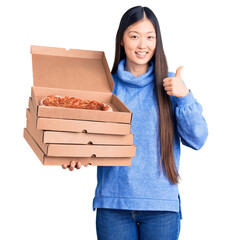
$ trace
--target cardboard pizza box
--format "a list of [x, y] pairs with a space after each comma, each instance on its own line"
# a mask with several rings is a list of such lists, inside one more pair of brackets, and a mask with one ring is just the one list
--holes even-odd
[[27, 125], [27, 130], [43, 151], [44, 152], [46, 156], [59, 157], [116, 157], [114, 158], [121, 157], [135, 157], [136, 147], [135, 145], [105, 145], [83, 144], [51, 144], [43, 143], [41, 139], [41, 132], [34, 128], [32, 123], [30, 124], [28, 120]]
[[[98, 121], [131, 124], [132, 113], [117, 96], [112, 93], [114, 87], [114, 83], [103, 51], [95, 51], [71, 49], [67, 50], [63, 48], [45, 47], [32, 45], [31, 49], [33, 68], [33, 82], [34, 84], [31, 90], [32, 101], [37, 117], [48, 118], [74, 119], [83, 120]], [[84, 99], [94, 100], [108, 104], [113, 108], [113, 112], [109, 112], [96, 110], [77, 109], [41, 106], [40, 100], [49, 95], [75, 96]]]
[[48, 131], [40, 130], [36, 129], [36, 120], [35, 115], [31, 113], [30, 109], [27, 109], [26, 114], [26, 116], [28, 121], [27, 126], [29, 125], [37, 131], [37, 134], [40, 140], [41, 141], [45, 143], [59, 143], [68, 144], [66, 143], [73, 144], [91, 144], [112, 145], [132, 145], [133, 143], [133, 134], [131, 133], [127, 135], [122, 135], [100, 134], [95, 134], [79, 132], [66, 132], [52, 131]]
[[52, 118], [36, 117], [36, 113], [32, 104], [30, 100], [29, 101], [29, 106], [31, 114], [32, 119], [33, 117], [33, 122], [35, 125], [37, 129], [44, 130], [62, 131], [73, 132], [95, 133], [100, 134], [105, 134], [126, 135], [130, 134], [130, 130], [131, 126], [130, 124], [116, 123], [108, 122], [90, 121], [76, 120], [68, 119]]
[[[130, 127], [131, 129], [132, 112], [112, 93], [114, 87], [114, 83], [105, 57], [104, 52], [96, 51], [80, 50], [34, 46], [31, 46], [33, 69], [33, 86], [31, 90], [31, 111], [27, 110], [28, 119], [31, 117], [27, 124], [27, 129], [24, 130], [24, 136], [28, 143], [44, 165], [56, 165], [69, 164], [71, 160], [80, 161], [84, 164], [90, 164], [98, 166], [131, 166], [131, 157], [135, 156], [136, 148], [130, 141], [130, 145], [110, 145], [111, 142], [117, 143], [120, 138], [124, 138], [125, 144], [128, 140], [125, 137], [131, 136]], [[39, 101], [49, 95], [75, 96], [84, 99], [94, 100], [108, 104], [113, 108], [113, 112], [107, 112], [94, 110], [51, 107], [41, 106]], [[107, 137], [107, 145], [85, 144], [81, 144], [74, 142], [45, 143], [44, 141], [46, 134], [52, 134], [52, 141], [57, 138], [59, 133], [60, 142], [64, 136], [68, 138], [82, 134], [82, 136], [92, 135], [92, 139], [96, 139], [100, 140], [100, 137]], [[87, 143], [93, 143], [91, 140]]]
[[50, 157], [46, 156], [40, 147], [33, 138], [30, 134], [26, 128], [24, 128], [24, 137], [27, 142], [32, 149], [43, 165], [61, 165], [65, 164], [69, 165], [71, 161], [79, 162], [83, 165], [90, 164], [90, 165], [99, 166], [131, 166], [131, 158], [96, 158], [70, 157]]

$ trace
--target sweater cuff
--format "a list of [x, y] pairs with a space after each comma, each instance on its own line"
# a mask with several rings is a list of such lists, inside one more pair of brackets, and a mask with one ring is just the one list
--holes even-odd
[[194, 98], [192, 93], [190, 89], [188, 94], [189, 95], [187, 95], [183, 97], [176, 97], [176, 101], [177, 107], [182, 107], [192, 104], [194, 102]]

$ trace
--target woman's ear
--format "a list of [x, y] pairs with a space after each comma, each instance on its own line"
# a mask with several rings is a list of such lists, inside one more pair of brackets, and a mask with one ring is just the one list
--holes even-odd
[[123, 41], [122, 40], [120, 44], [121, 44], [122, 47], [123, 45]]

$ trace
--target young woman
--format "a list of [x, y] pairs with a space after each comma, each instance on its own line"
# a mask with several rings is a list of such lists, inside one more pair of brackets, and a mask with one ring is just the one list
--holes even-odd
[[[208, 136], [207, 125], [202, 115], [202, 107], [193, 96], [192, 92], [185, 86], [181, 78], [182, 67], [177, 68], [176, 73], [169, 72], [163, 48], [159, 23], [154, 13], [147, 7], [136, 6], [128, 10], [122, 17], [116, 36], [116, 51], [112, 74], [114, 81], [114, 93], [133, 113], [131, 131], [134, 135], [134, 143], [137, 147], [136, 155], [132, 160], [132, 166], [124, 167], [97, 167], [97, 185], [93, 202], [93, 211], [97, 208], [96, 219], [97, 237], [101, 240], [138, 240], [173, 240], [178, 239], [180, 230], [181, 208], [178, 187], [179, 177], [180, 141], [185, 145], [194, 149], [200, 149]], [[69, 169], [80, 168], [82, 164], [71, 162]]]

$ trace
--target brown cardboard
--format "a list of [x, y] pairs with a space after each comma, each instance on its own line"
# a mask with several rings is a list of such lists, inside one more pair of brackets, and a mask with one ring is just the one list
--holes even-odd
[[67, 50], [63, 48], [46, 47], [40, 46], [36, 46], [32, 45], [31, 50], [33, 66], [33, 78], [34, 86], [46, 87], [50, 88], [71, 89], [82, 90], [87, 91], [106, 92], [110, 93], [113, 91], [113, 87], [114, 83], [111, 74], [107, 75], [110, 71], [106, 60], [104, 52], [100, 51], [96, 51], [84, 50], [73, 49]]
[[76, 120], [63, 119], [45, 118], [38, 118], [37, 121], [37, 129], [46, 130], [62, 131], [77, 132], [95, 133], [100, 134], [110, 134], [121, 135], [125, 135], [130, 133], [130, 125], [128, 124], [122, 124], [103, 122], [86, 121]]
[[102, 134], [94, 134], [84, 133], [66, 132], [46, 131], [44, 131], [43, 141], [44, 143], [48, 143], [75, 144], [80, 144], [109, 145], [132, 145], [133, 143], [133, 134], [123, 135], [114, 135], [108, 134], [110, 135]]
[[83, 165], [89, 164], [95, 166], [131, 166], [131, 158], [86, 158], [80, 157], [82, 158], [75, 157], [71, 158], [65, 157], [47, 157], [41, 149], [33, 138], [28, 131], [24, 127], [24, 137], [25, 139], [44, 166], [45, 165], [61, 165], [65, 164], [69, 165], [71, 161], [79, 162]]
[[36, 114], [34, 110], [34, 106], [29, 99], [29, 105], [30, 105], [32, 121], [35, 123], [37, 129], [44, 130], [62, 131], [73, 132], [95, 133], [100, 134], [122, 135], [126, 135], [130, 134], [130, 130], [131, 126], [130, 124], [116, 123], [108, 122], [86, 121], [76, 120], [66, 119], [46, 118], [42, 118], [40, 117], [36, 118]]
[[45, 153], [47, 156], [68, 157], [116, 157], [114, 158], [121, 157], [134, 157], [136, 149], [135, 145], [127, 146], [119, 146], [115, 145], [111, 146], [105, 145], [90, 145], [60, 144], [48, 144], [47, 150], [47, 154]]
[[[47, 117], [54, 118], [88, 120], [110, 122], [127, 123], [131, 122], [132, 113], [120, 100], [116, 95], [112, 94], [114, 84], [104, 53], [99, 51], [79, 50], [72, 49], [68, 51], [63, 48], [56, 48], [36, 46], [31, 46], [32, 59], [33, 65], [33, 73], [34, 85], [32, 88], [32, 99], [35, 111], [38, 117]], [[84, 99], [94, 100], [108, 104], [113, 108], [114, 112], [107, 112], [96, 110], [76, 109], [52, 107], [48, 107], [39, 105], [40, 100], [49, 95], [60, 95], [75, 96]]]
[[122, 135], [126, 135], [130, 134], [130, 128], [131, 128], [130, 124], [116, 123], [104, 122], [90, 121], [74, 120], [66, 119], [44, 118], [36, 118], [34, 111], [33, 113], [33, 108], [31, 108], [31, 117], [33, 122], [36, 126], [37, 129], [44, 130], [62, 131], [73, 132], [95, 133], [100, 134]]
[[[114, 87], [114, 83], [105, 57], [104, 52], [83, 50], [67, 50], [59, 48], [32, 46], [31, 48], [33, 67], [33, 79], [34, 85], [31, 90], [31, 97], [27, 114], [27, 129], [24, 130], [24, 137], [44, 165], [56, 165], [69, 164], [71, 160], [80, 161], [84, 164], [90, 164], [98, 166], [131, 166], [131, 158], [135, 156], [136, 148], [133, 144], [133, 134], [130, 133], [132, 113], [117, 96], [112, 93]], [[74, 96], [84, 99], [94, 100], [108, 104], [113, 108], [113, 112], [108, 112], [93, 110], [51, 107], [41, 106], [40, 103], [41, 99], [50, 95]]]
[[124, 146], [112, 145], [103, 145], [81, 144], [49, 144], [43, 143], [41, 139], [42, 139], [41, 131], [37, 131], [30, 123], [27, 123], [27, 129], [30, 134], [40, 147], [47, 156], [68, 157], [116, 157], [114, 158], [121, 157], [135, 157], [136, 147], [135, 145]]
[[[91, 144], [112, 145], [132, 145], [133, 143], [133, 134], [131, 133], [127, 135], [97, 134], [83, 133], [67, 132], [49, 131], [45, 131], [36, 129], [36, 121], [34, 114], [31, 114], [29, 109], [27, 109], [26, 116], [28, 120], [27, 124], [27, 128], [32, 128], [36, 131], [39, 138], [41, 142], [48, 143], [78, 144]], [[30, 102], [32, 101], [29, 101], [29, 106], [31, 105]]]
[[[60, 89], [41, 87], [32, 87], [31, 92], [32, 99], [34, 108], [36, 111], [38, 117], [43, 117], [72, 119], [87, 120], [105, 121], [110, 122], [127, 123], [131, 122], [132, 113], [130, 111], [114, 94], [110, 93], [103, 93], [87, 91]], [[40, 106], [39, 104], [42, 99], [49, 95], [74, 96], [78, 97], [82, 99], [88, 99], [95, 100], [100, 102], [105, 103], [111, 106], [114, 112], [109, 112], [96, 110], [78, 109], [55, 107]]]

